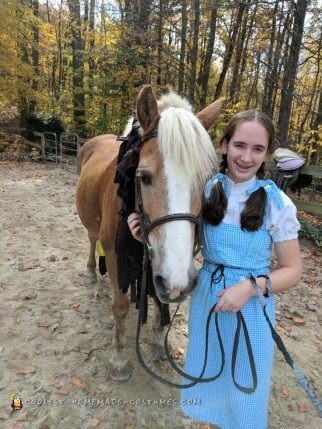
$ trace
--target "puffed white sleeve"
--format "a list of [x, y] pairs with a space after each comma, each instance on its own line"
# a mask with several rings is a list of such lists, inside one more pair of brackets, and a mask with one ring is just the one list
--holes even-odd
[[289, 197], [282, 191], [280, 191], [283, 200], [285, 205], [283, 208], [279, 209], [276, 204], [274, 198], [272, 199], [269, 216], [268, 217], [268, 227], [270, 234], [272, 237], [273, 242], [279, 242], [296, 239], [298, 236], [298, 232], [301, 227], [296, 215], [297, 211], [296, 207]]

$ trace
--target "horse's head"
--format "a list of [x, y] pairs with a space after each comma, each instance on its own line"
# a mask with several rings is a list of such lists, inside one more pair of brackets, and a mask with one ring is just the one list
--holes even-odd
[[[144, 211], [152, 222], [159, 218], [173, 214], [191, 214], [197, 217], [201, 210], [203, 194], [203, 188], [207, 179], [215, 172], [217, 160], [215, 151], [207, 131], [219, 114], [224, 100], [218, 100], [207, 107], [196, 116], [191, 111], [191, 107], [186, 100], [171, 92], [167, 95], [162, 97], [158, 103], [150, 86], [145, 86], [139, 94], [137, 104], [137, 113], [142, 131], [142, 136], [150, 136], [143, 145], [140, 156], [138, 170]], [[193, 261], [193, 253], [195, 237], [195, 224], [188, 220], [165, 221], [152, 229], [147, 236], [152, 249], [152, 266], [154, 283], [157, 295], [162, 302], [179, 302], [183, 300], [196, 284], [197, 276]], [[151, 133], [157, 130], [157, 135]]]

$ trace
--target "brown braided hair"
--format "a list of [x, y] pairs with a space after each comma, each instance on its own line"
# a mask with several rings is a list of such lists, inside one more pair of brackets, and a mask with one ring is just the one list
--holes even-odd
[[[241, 215], [240, 223], [243, 230], [252, 231], [257, 231], [263, 225], [263, 221], [267, 199], [265, 190], [260, 188], [252, 193], [247, 200]], [[259, 123], [266, 129], [268, 136], [268, 147], [267, 152], [272, 153], [274, 149], [275, 137], [274, 127], [270, 118], [265, 113], [254, 110], [248, 110], [239, 113], [234, 116], [226, 128], [223, 136], [221, 139], [221, 144], [225, 141], [229, 142], [233, 135], [237, 127], [243, 123], [250, 121], [254, 121]], [[220, 224], [223, 219], [227, 209], [228, 202], [221, 182], [219, 180], [212, 189], [209, 198], [204, 202], [202, 214], [205, 221], [215, 226]], [[219, 172], [225, 174], [228, 167], [227, 159], [227, 155], [223, 153]], [[265, 163], [263, 162], [256, 175], [259, 180], [263, 179], [265, 174]]]

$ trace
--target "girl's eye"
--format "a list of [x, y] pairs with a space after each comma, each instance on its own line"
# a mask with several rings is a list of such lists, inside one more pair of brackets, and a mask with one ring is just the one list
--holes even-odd
[[151, 183], [151, 176], [147, 174], [142, 174], [141, 177], [141, 182], [145, 185], [150, 185]]

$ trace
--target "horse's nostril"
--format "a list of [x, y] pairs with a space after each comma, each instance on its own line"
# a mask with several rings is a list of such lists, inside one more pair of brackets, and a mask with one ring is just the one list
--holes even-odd
[[166, 280], [160, 275], [158, 274], [154, 276], [154, 282], [155, 286], [160, 292], [164, 293], [166, 290]]

